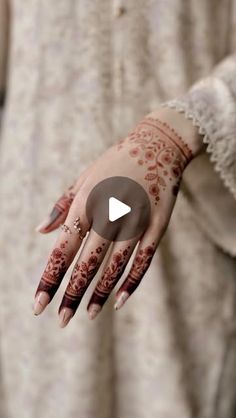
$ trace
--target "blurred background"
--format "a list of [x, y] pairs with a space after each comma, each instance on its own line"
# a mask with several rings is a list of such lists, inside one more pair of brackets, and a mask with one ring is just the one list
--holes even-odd
[[[236, 183], [236, 58], [236, 0], [0, 0], [0, 220], [0, 418], [234, 418], [236, 413], [236, 318], [235, 289], [236, 222], [235, 211]], [[37, 318], [31, 313], [34, 294], [57, 233], [43, 236], [35, 232], [35, 227], [49, 212], [54, 202], [88, 165], [109, 146], [125, 136], [145, 115], [171, 99], [175, 100], [174, 107], [195, 123], [206, 143], [204, 152], [190, 164], [185, 173], [175, 209], [165, 236], [142, 283], [125, 307], [118, 313], [114, 313], [112, 294], [96, 321], [89, 321], [86, 309], [93, 288], [88, 290], [75, 318], [65, 330], [58, 329], [57, 310], [70, 274], [70, 269], [58, 293], [43, 315]]]

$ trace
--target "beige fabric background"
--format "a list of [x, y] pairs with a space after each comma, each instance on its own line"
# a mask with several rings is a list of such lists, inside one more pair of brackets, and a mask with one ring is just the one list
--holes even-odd
[[[235, 219], [230, 215], [235, 213], [233, 172], [235, 166], [229, 158], [235, 162], [235, 79], [231, 74], [235, 64], [236, 32], [236, 2], [232, 0], [128, 0], [123, 3], [117, 0], [50, 0], [11, 0], [9, 65], [6, 103], [1, 128], [0, 155], [0, 208], [1, 212], [0, 293], [1, 320], [0, 337], [1, 397], [0, 418], [184, 418], [190, 417], [213, 418], [233, 418], [235, 414], [236, 347], [235, 274]], [[75, 318], [65, 331], [57, 327], [57, 309], [66, 281], [44, 315], [36, 319], [31, 312], [33, 295], [49, 251], [55, 240], [55, 235], [45, 237], [35, 234], [34, 227], [50, 209], [54, 201], [79, 173], [110, 144], [123, 136], [146, 114], [163, 102], [184, 95], [173, 104], [199, 125], [222, 177], [232, 194], [225, 187], [205, 154], [189, 166], [168, 231], [143, 282], [127, 304], [120, 312], [113, 312], [113, 296], [94, 323], [88, 320], [85, 307], [92, 290], [88, 292]], [[231, 60], [224, 62], [223, 74], [217, 73], [212, 81], [214, 67], [229, 55]], [[197, 83], [193, 93], [185, 94], [189, 87], [198, 80], [210, 76], [203, 85]], [[219, 136], [215, 133], [220, 125]]]
[[9, 20], [7, 0], [1, 0], [0, 5], [0, 92], [4, 91], [6, 80], [6, 70], [7, 58], [8, 42]]

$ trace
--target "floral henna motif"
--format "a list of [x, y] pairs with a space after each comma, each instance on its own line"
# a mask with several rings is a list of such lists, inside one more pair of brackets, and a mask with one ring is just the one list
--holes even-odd
[[150, 245], [145, 248], [139, 250], [134, 260], [134, 262], [130, 271], [124, 283], [119, 290], [119, 294], [124, 291], [127, 291], [131, 295], [140, 283], [151, 262], [152, 259], [155, 252], [155, 245], [153, 242], [152, 245]]
[[82, 261], [81, 263], [77, 263], [73, 271], [70, 281], [68, 285], [60, 307], [59, 312], [62, 308], [66, 307], [76, 310], [85, 292], [98, 270], [101, 262], [99, 254], [101, 254], [105, 245], [103, 242], [102, 246], [97, 247], [95, 251], [92, 251], [90, 256], [87, 262]]
[[125, 269], [128, 258], [130, 254], [130, 245], [125, 249], [119, 251], [113, 254], [111, 263], [106, 269], [103, 275], [99, 281], [89, 303], [89, 305], [93, 303], [99, 304], [101, 306], [103, 305], [119, 279], [122, 275]]
[[37, 290], [36, 294], [40, 291], [44, 291], [48, 293], [51, 299], [52, 299], [67, 270], [68, 266], [66, 253], [64, 251], [69, 241], [64, 241], [66, 242], [61, 243], [59, 247], [54, 249], [51, 254], [49, 260], [45, 269]]
[[150, 195], [155, 199], [155, 206], [160, 199], [160, 192], [166, 190], [168, 183], [172, 185], [173, 195], [177, 194], [182, 173], [184, 169], [193, 156], [191, 151], [176, 132], [166, 124], [155, 118], [150, 117], [146, 117], [128, 137], [118, 143], [118, 149], [123, 148], [124, 143], [128, 142], [131, 147], [129, 154], [132, 158], [136, 158], [139, 165], [146, 167], [146, 173], [144, 178], [148, 183], [148, 188]]

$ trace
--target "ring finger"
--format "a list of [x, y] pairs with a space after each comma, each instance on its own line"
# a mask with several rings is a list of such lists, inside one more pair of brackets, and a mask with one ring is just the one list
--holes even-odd
[[115, 242], [113, 246], [111, 254], [108, 260], [104, 269], [101, 277], [98, 281], [95, 289], [92, 295], [87, 308], [89, 315], [90, 319], [94, 319], [101, 310], [104, 304], [118, 281], [121, 277], [131, 256], [138, 241], [138, 239], [134, 239], [124, 242]]

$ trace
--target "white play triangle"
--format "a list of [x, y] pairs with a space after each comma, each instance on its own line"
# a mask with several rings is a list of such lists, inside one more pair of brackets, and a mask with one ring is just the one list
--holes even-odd
[[130, 212], [131, 212], [131, 207], [125, 204], [119, 200], [113, 197], [112, 197], [110, 198], [109, 199], [109, 221], [113, 222], [122, 217]]

